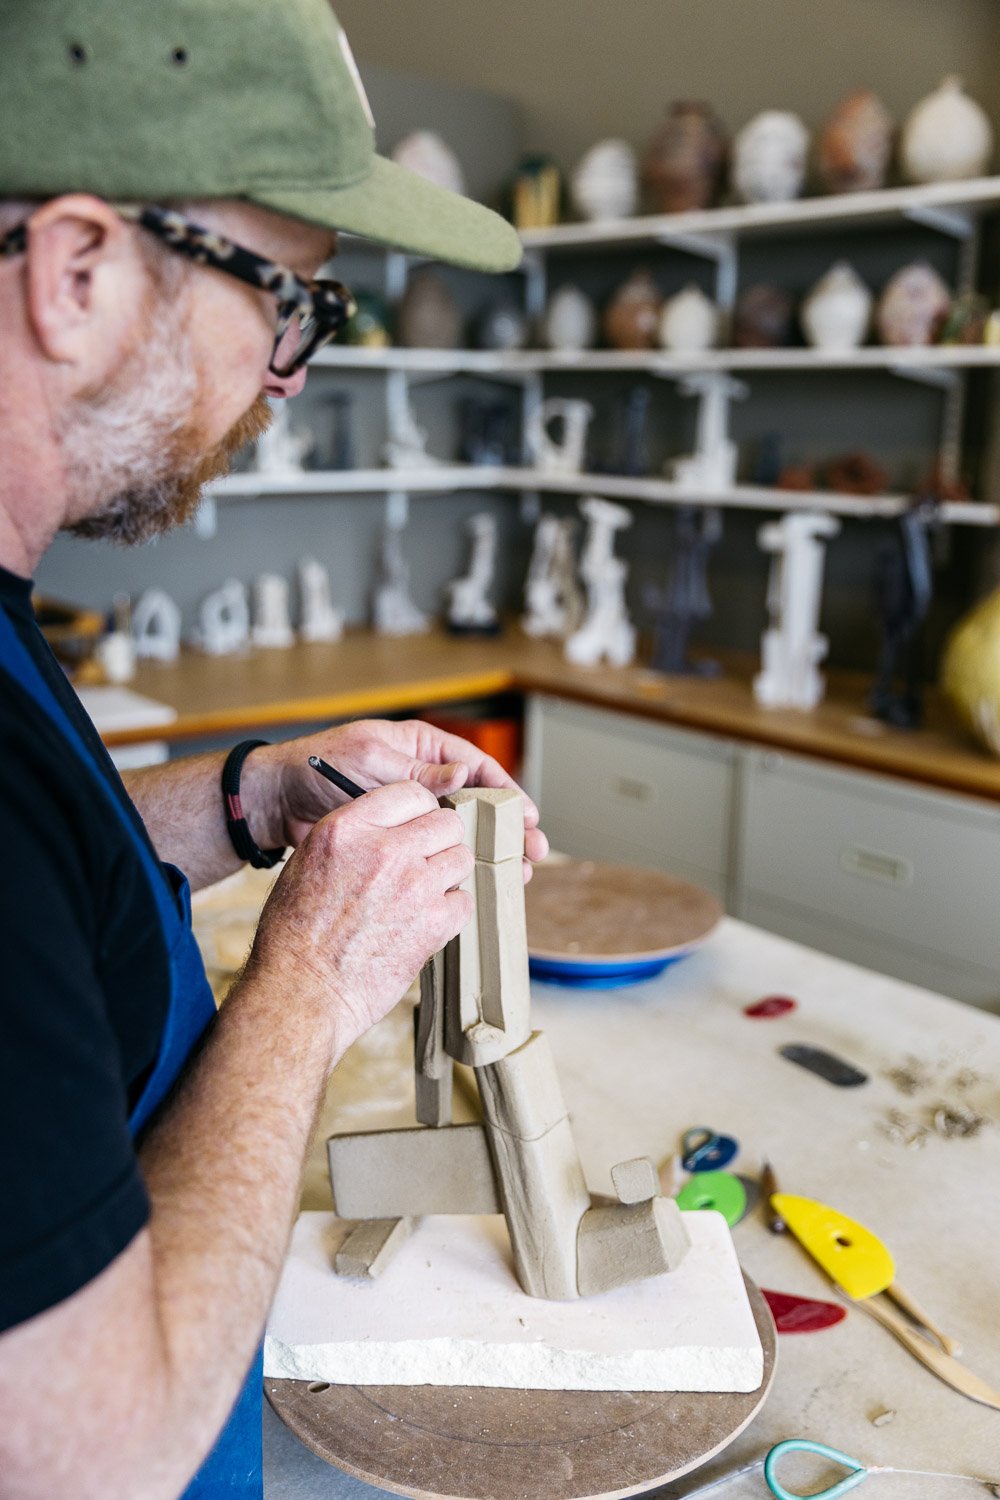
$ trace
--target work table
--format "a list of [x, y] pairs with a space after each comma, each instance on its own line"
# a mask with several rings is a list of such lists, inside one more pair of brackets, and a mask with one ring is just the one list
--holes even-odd
[[753, 658], [727, 656], [724, 674], [714, 679], [663, 675], [639, 666], [624, 669], [575, 667], [566, 662], [557, 643], [529, 640], [514, 626], [496, 640], [455, 638], [438, 631], [397, 640], [355, 630], [338, 643], [294, 646], [286, 650], [254, 650], [242, 656], [216, 658], [186, 650], [175, 664], [143, 663], [131, 687], [176, 709], [178, 718], [168, 726], [108, 734], [108, 744], [121, 745], [153, 738], [179, 742], [313, 721], [421, 710], [511, 692], [557, 696], [735, 740], [767, 746], [963, 794], [1000, 801], [1000, 763], [962, 734], [937, 693], [929, 693], [926, 726], [916, 731], [898, 731], [869, 718], [865, 705], [870, 679], [862, 674], [830, 672], [826, 699], [813, 712], [763, 709], [752, 697]]
[[[734, 1135], [742, 1147], [734, 1168], [755, 1178], [763, 1156], [771, 1158], [783, 1189], [824, 1200], [873, 1229], [893, 1251], [901, 1282], [963, 1346], [962, 1361], [993, 1386], [1000, 1387], [1000, 1308], [996, 1270], [1000, 1208], [991, 1187], [1000, 1171], [1000, 1019], [727, 919], [700, 952], [642, 985], [616, 991], [585, 991], [533, 985], [534, 1023], [549, 1036], [591, 1190], [610, 1192], [610, 1164], [643, 1152], [658, 1160], [677, 1148], [682, 1130], [701, 1123]], [[867, 1462], [1000, 1478], [1000, 1413], [973, 1403], [942, 1384], [860, 1309], [851, 1307], [844, 1322], [823, 1332], [780, 1336], [776, 1382], [759, 1418], [721, 1456], [661, 1494], [679, 1497], [758, 1458], [780, 1439], [798, 1435], [826, 1442]], [[316, 1143], [307, 1167], [303, 1207], [329, 1208], [322, 1139], [334, 1131], [395, 1127], [413, 1123], [412, 1018], [406, 1001], [348, 1053], [331, 1080]], [[314, 1458], [269, 1412], [265, 1413], [266, 1500], [365, 1500], [381, 1493]], [[758, 1206], [733, 1231], [737, 1252], [747, 1272], [763, 1287], [835, 1301], [832, 1286], [792, 1239], [769, 1234]], [[236, 967], [269, 876], [243, 875], [196, 898], [196, 918], [210, 965]], [[792, 1041], [826, 1047], [870, 1075], [860, 1088], [837, 1088], [779, 1056], [778, 1048]], [[968, 1484], [878, 1475], [871, 1480], [873, 1500], [978, 1500], [987, 1490]], [[972, 1135], [941, 1135], [932, 1126], [934, 1110], [944, 1103], [984, 1120]], [[776, 1020], [749, 1020], [743, 1007], [772, 992], [796, 998], [798, 1009]], [[720, 1500], [764, 1500], [759, 1471], [719, 1490]], [[226, 929], [227, 902], [236, 925]]]

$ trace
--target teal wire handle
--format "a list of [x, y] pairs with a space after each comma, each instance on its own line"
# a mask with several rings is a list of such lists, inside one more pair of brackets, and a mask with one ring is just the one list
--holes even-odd
[[806, 1439], [789, 1439], [781, 1442], [771, 1449], [764, 1462], [764, 1478], [775, 1500], [807, 1500], [804, 1496], [786, 1489], [776, 1477], [776, 1465], [783, 1455], [792, 1452], [804, 1452], [813, 1454], [840, 1464], [850, 1471], [846, 1477], [820, 1492], [815, 1492], [808, 1500], [836, 1500], [860, 1484], [870, 1472], [855, 1459], [826, 1445]]

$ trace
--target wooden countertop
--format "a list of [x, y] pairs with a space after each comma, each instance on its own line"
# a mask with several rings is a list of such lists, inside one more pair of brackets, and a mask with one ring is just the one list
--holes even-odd
[[871, 681], [865, 674], [829, 673], [827, 697], [815, 711], [772, 710], [759, 707], [752, 695], [753, 658], [727, 657], [725, 674], [713, 680], [660, 675], [645, 668], [579, 668], [568, 665], [556, 643], [531, 641], [514, 627], [497, 640], [457, 639], [438, 632], [395, 640], [357, 630], [335, 644], [297, 645], [287, 650], [253, 650], [244, 656], [217, 658], [186, 651], [175, 665], [144, 663], [131, 687], [178, 710], [178, 720], [164, 727], [107, 734], [110, 746], [157, 738], [174, 741], [227, 734], [251, 728], [419, 709], [512, 691], [552, 695], [961, 793], [1000, 801], [1000, 763], [962, 734], [938, 695], [929, 693], [926, 727], [910, 733], [892, 729], [867, 716], [866, 697]]

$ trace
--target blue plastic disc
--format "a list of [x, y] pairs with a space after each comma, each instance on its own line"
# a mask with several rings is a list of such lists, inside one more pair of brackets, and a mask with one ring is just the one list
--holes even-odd
[[688, 955], [682, 952], [666, 958], [644, 961], [596, 963], [529, 957], [529, 971], [532, 978], [549, 983], [574, 987], [594, 989], [612, 989], [640, 983], [660, 973]]

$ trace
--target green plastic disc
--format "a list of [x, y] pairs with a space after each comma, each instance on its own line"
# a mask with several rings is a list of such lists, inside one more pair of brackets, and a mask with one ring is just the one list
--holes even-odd
[[738, 1177], [723, 1171], [697, 1173], [686, 1183], [675, 1199], [680, 1209], [685, 1211], [711, 1209], [722, 1213], [730, 1227], [735, 1226], [744, 1215], [747, 1205], [746, 1192]]

